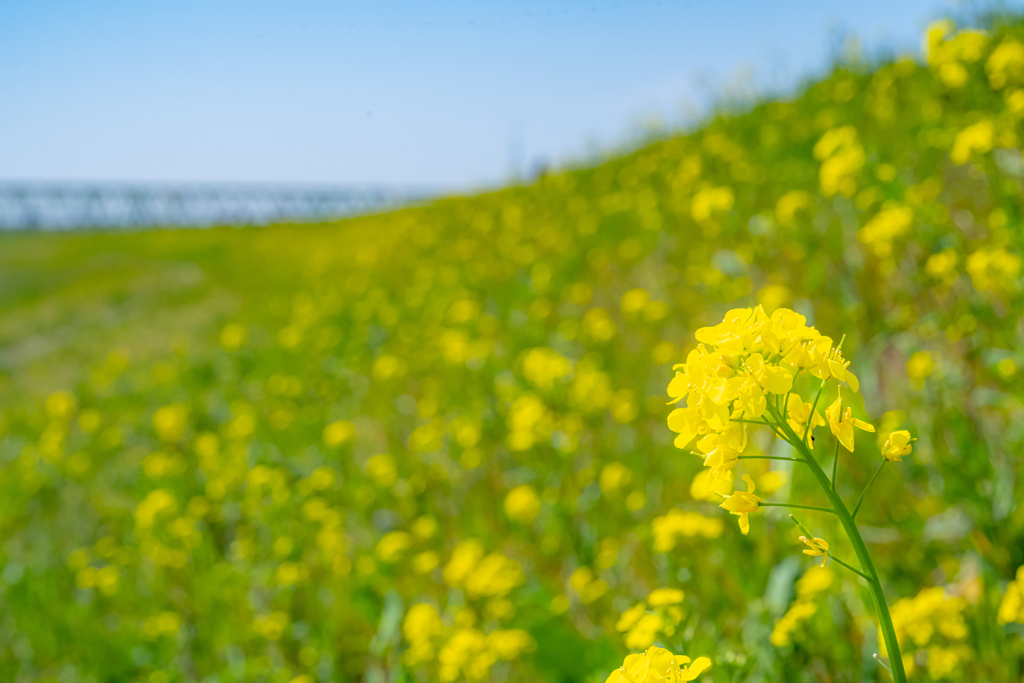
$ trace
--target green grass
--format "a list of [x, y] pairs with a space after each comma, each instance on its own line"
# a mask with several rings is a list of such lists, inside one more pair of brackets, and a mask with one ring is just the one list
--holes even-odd
[[[443, 622], [433, 653], [447, 642], [457, 623], [480, 630], [525, 629], [536, 646], [481, 671], [493, 680], [602, 681], [628, 651], [615, 625], [621, 613], [661, 586], [685, 590], [682, 622], [658, 641], [676, 652], [713, 658], [706, 681], [888, 680], [872, 659], [879, 640], [867, 589], [839, 568], [787, 645], [774, 647], [768, 636], [793, 599], [795, 582], [811, 566], [784, 511], [772, 508], [752, 515], [750, 536], [741, 536], [731, 516], [690, 491], [701, 461], [672, 446], [665, 386], [694, 343], [693, 333], [737, 306], [793, 307], [843, 346], [863, 384], [854, 412], [885, 430], [906, 427], [918, 437], [912, 456], [881, 472], [857, 519], [890, 603], [940, 585], [949, 597], [938, 612], [908, 621], [917, 626], [965, 621], [962, 634], [941, 630], [903, 647], [919, 660], [910, 680], [929, 680], [941, 651], [958, 654], [947, 680], [1018, 681], [1024, 662], [1021, 625], [999, 625], [995, 615], [1008, 580], [1024, 561], [1022, 342], [1020, 144], [1024, 63], [997, 89], [986, 72], [992, 51], [1010, 35], [1024, 41], [1024, 25], [995, 22], [976, 60], [945, 45], [931, 67], [910, 61], [841, 67], [786, 101], [765, 101], [595, 166], [556, 172], [528, 185], [325, 225], [109, 234], [0, 234], [0, 680], [178, 681], [436, 680], [437, 661], [411, 665], [401, 619], [417, 601], [437, 605]], [[523, 577], [510, 588], [471, 589], [443, 575], [455, 546], [469, 538], [518, 562]], [[676, 507], [725, 524], [703, 536], [681, 537], [668, 553], [655, 550], [652, 523]], [[850, 507], [876, 467], [880, 444], [859, 434], [857, 452], [845, 457], [837, 492]], [[786, 481], [770, 499], [821, 505], [812, 478], [780, 461], [744, 461], [743, 469], [761, 480], [772, 465]], [[509, 517], [503, 504], [509, 490], [529, 485], [541, 503], [535, 519]], [[993, 138], [955, 162], [950, 156], [963, 129], [991, 120]], [[413, 531], [424, 517], [437, 521], [436, 533], [409, 536], [410, 547], [392, 554], [377, 547], [386, 532]], [[800, 519], [848, 560], [836, 521], [809, 511]], [[912, 224], [860, 232], [885, 208], [910, 207]], [[136, 510], [157, 490], [175, 501], [146, 524]], [[829, 155], [819, 141], [847, 125], [857, 132]], [[325, 426], [350, 421], [352, 438], [328, 444]], [[612, 462], [629, 468], [617, 488], [600, 476]], [[366, 465], [376, 454], [391, 455], [394, 477]], [[432, 551], [441, 566], [419, 573], [414, 559]], [[752, 447], [778, 449], [766, 435], [752, 435]], [[227, 343], [242, 326], [244, 344]], [[957, 255], [943, 270], [941, 253]]]

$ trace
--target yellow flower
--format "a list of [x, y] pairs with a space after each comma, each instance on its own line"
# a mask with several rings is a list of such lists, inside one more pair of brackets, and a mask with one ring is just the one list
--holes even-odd
[[625, 632], [632, 629], [646, 612], [646, 604], [642, 602], [629, 609], [622, 613], [616, 624], [616, 629], [620, 632]]
[[[811, 415], [812, 405], [810, 402], [804, 402], [800, 396], [795, 395], [790, 397], [788, 408], [788, 417], [787, 421], [797, 436], [803, 439], [805, 435], [805, 428], [810, 420], [810, 429], [813, 433], [814, 426], [825, 426], [826, 422], [816, 410]], [[813, 449], [814, 440], [812, 438], [807, 440], [809, 448]]]
[[1010, 623], [1024, 623], [1024, 566], [1017, 569], [1015, 581], [1011, 581], [1008, 585], [999, 607], [997, 618], [998, 623], [1002, 625]]
[[911, 453], [912, 449], [911, 442], [917, 439], [912, 439], [908, 430], [899, 430], [891, 433], [888, 439], [883, 446], [882, 452], [886, 460], [892, 462], [900, 462], [903, 456]]
[[832, 432], [848, 451], [853, 452], [854, 448], [854, 427], [873, 433], [875, 429], [871, 424], [852, 417], [852, 408], [842, 409], [841, 393], [832, 405], [825, 412]]
[[786, 369], [780, 366], [770, 365], [765, 363], [760, 353], [754, 353], [746, 360], [745, 367], [761, 388], [771, 393], [778, 394], [784, 394], [792, 390], [793, 377]]
[[511, 490], [504, 501], [504, 510], [509, 518], [523, 524], [528, 524], [536, 518], [540, 511], [541, 505], [538, 496], [529, 485], [522, 485]]
[[811, 556], [821, 556], [822, 560], [821, 567], [824, 567], [828, 552], [829, 544], [821, 538], [809, 538], [801, 535], [800, 540], [810, 547], [802, 551], [805, 554]]
[[[709, 477], [709, 481], [716, 482], [725, 478], [738, 462], [739, 451], [725, 444], [717, 444], [705, 454], [704, 465], [710, 468]], [[698, 447], [705, 441], [698, 442]]]
[[647, 600], [652, 607], [663, 607], [680, 603], [684, 598], [684, 593], [682, 590], [670, 588], [659, 588], [651, 592]]
[[756, 511], [759, 507], [761, 500], [758, 496], [754, 495], [755, 485], [753, 481], [749, 475], [744, 474], [742, 478], [747, 484], [748, 492], [735, 491], [719, 506], [727, 510], [732, 514], [739, 516], [739, 527], [743, 535], [747, 535], [749, 531], [749, 513]]
[[657, 683], [661, 681], [682, 682], [692, 681], [712, 665], [708, 657], [700, 657], [692, 662], [689, 657], [674, 654], [664, 648], [650, 647], [645, 653], [628, 655], [625, 659], [622, 667], [616, 670], [606, 679], [606, 683]]

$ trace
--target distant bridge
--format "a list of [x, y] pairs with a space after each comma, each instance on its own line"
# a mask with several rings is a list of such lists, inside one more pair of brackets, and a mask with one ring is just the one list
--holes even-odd
[[28, 182], [0, 181], [0, 230], [63, 230], [81, 228], [134, 228], [179, 226], [200, 227], [219, 225], [256, 225], [287, 221], [310, 222], [380, 211], [438, 196], [436, 192], [376, 187], [299, 187], [248, 185], [200, 185]]

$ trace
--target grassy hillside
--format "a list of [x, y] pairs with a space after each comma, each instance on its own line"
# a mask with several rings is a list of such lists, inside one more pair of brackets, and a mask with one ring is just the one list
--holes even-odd
[[[736, 307], [793, 307], [842, 346], [862, 380], [854, 410], [885, 433], [903, 426], [918, 436], [913, 455], [881, 475], [860, 518], [890, 599], [918, 598], [895, 609], [917, 680], [1019, 680], [1024, 662], [1023, 627], [996, 619], [1007, 583], [1024, 562], [1022, 325], [1024, 24], [997, 22], [984, 33], [935, 28], [926, 59], [840, 69], [788, 101], [770, 101], [597, 166], [551, 174], [530, 185], [327, 225], [114, 234], [0, 234], [0, 680], [105, 681], [602, 681], [627, 652], [656, 642], [714, 660], [706, 681], [887, 680], [870, 655], [879, 650], [868, 597], [848, 573], [813, 568], [785, 514], [773, 509], [754, 515], [746, 537], [699, 482], [700, 460], [673, 447], [665, 387], [695, 342], [692, 333]], [[814, 484], [782, 461], [744, 468], [774, 500], [808, 499]], [[616, 629], [621, 614], [659, 588], [682, 589], [684, 600], [655, 614], [650, 633]], [[854, 499], [874, 470], [881, 445], [868, 435], [845, 461], [839, 493]], [[817, 535], [839, 539], [833, 521], [807, 517]]]

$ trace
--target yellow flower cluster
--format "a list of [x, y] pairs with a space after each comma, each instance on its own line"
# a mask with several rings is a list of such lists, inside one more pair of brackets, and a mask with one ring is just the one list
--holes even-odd
[[1024, 624], [1024, 565], [1017, 570], [1015, 580], [1009, 582], [999, 607], [997, 618], [999, 624], [1019, 623]]
[[[942, 586], [922, 590], [916, 597], [900, 599], [892, 606], [891, 615], [902, 653], [904, 666], [908, 673], [913, 672], [917, 658], [925, 659], [928, 677], [936, 680], [951, 676], [959, 666], [970, 661], [972, 654], [971, 647], [966, 643], [969, 634], [964, 614], [968, 604], [966, 598], [950, 596]], [[882, 656], [886, 655], [883, 638], [879, 634], [879, 640]]]
[[815, 601], [819, 594], [831, 586], [835, 578], [834, 574], [830, 569], [823, 567], [811, 567], [796, 583], [796, 598], [783, 616], [776, 621], [770, 636], [771, 643], [777, 647], [788, 645], [794, 642], [794, 636], [801, 623], [807, 620], [817, 612], [818, 606]]
[[[826, 423], [807, 401], [793, 391], [794, 378], [805, 372], [821, 380], [833, 379], [847, 383], [855, 392], [859, 386], [858, 378], [850, 371], [838, 345], [805, 323], [807, 318], [788, 309], [779, 308], [769, 317], [761, 306], [754, 309], [735, 309], [728, 312], [721, 324], [696, 331], [698, 347], [690, 352], [685, 363], [676, 366], [677, 373], [667, 388], [673, 403], [686, 399], [686, 406], [672, 411], [668, 418], [668, 426], [678, 434], [674, 445], [683, 449], [697, 436], [698, 456], [704, 460], [709, 486], [729, 480], [747, 443], [747, 423], [766, 424], [760, 418], [768, 412], [787, 417], [788, 422], [805, 442], [812, 443], [814, 437], [804, 432]], [[875, 427], [852, 416], [852, 407], [843, 407], [841, 394], [826, 411], [827, 423], [844, 447], [852, 451], [854, 446], [853, 427], [873, 432]], [[749, 529], [748, 515], [757, 510], [761, 499], [754, 494], [754, 482], [746, 477], [748, 491], [732, 493], [721, 506], [739, 517], [739, 525], [745, 535]]]
[[487, 597], [503, 597], [523, 582], [524, 576], [519, 563], [496, 551], [486, 555], [483, 544], [474, 538], [461, 543], [453, 550], [449, 561], [443, 569], [443, 579], [451, 587], [464, 589], [471, 598]]
[[857, 190], [856, 174], [865, 164], [865, 153], [863, 147], [859, 141], [856, 128], [849, 125], [827, 131], [816, 144], [813, 150], [814, 157], [822, 163], [819, 174], [821, 194], [827, 197], [840, 193], [845, 196], [852, 196]]
[[670, 637], [675, 633], [677, 627], [686, 614], [680, 606], [684, 598], [683, 590], [668, 588], [660, 588], [651, 592], [645, 602], [641, 602], [623, 612], [616, 623], [616, 630], [624, 634], [625, 646], [630, 649], [645, 649], [651, 646], [660, 634]]
[[990, 292], [997, 294], [1013, 291], [1019, 287], [1019, 278], [1022, 267], [1022, 258], [1008, 251], [1004, 248], [992, 248], [975, 251], [968, 257], [966, 266], [975, 288], [982, 292]]
[[675, 654], [663, 648], [651, 647], [641, 654], [632, 654], [626, 657], [621, 667], [610, 674], [605, 683], [670, 683], [693, 681], [712, 665], [708, 657], [699, 657], [691, 662], [689, 657]]
[[950, 88], [957, 88], [963, 86], [969, 78], [969, 73], [965, 65], [978, 61], [983, 55], [988, 38], [985, 32], [968, 29], [954, 33], [955, 25], [950, 20], [942, 20], [929, 26], [926, 33], [926, 55], [929, 66], [937, 72], [942, 82]]
[[470, 681], [481, 681], [488, 677], [491, 667], [499, 661], [511, 661], [534, 648], [535, 644], [532, 638], [526, 631], [518, 629], [495, 629], [486, 633], [474, 627], [472, 614], [465, 612], [457, 613], [452, 620], [454, 624], [448, 626], [435, 606], [420, 602], [409, 609], [402, 623], [402, 633], [408, 644], [402, 659], [410, 666], [421, 666], [436, 661], [438, 679], [446, 683], [464, 678]]
[[909, 207], [896, 205], [884, 208], [868, 221], [864, 227], [858, 232], [858, 239], [863, 243], [869, 246], [875, 255], [881, 258], [888, 257], [892, 254], [894, 240], [905, 235], [909, 232], [913, 222], [913, 210]]
[[710, 539], [718, 538], [722, 534], [723, 526], [721, 520], [707, 517], [696, 512], [688, 511], [683, 511], [673, 508], [665, 515], [657, 517], [652, 521], [652, 529], [654, 540], [654, 551], [661, 553], [669, 552], [675, 548], [679, 539], [699, 537]]

